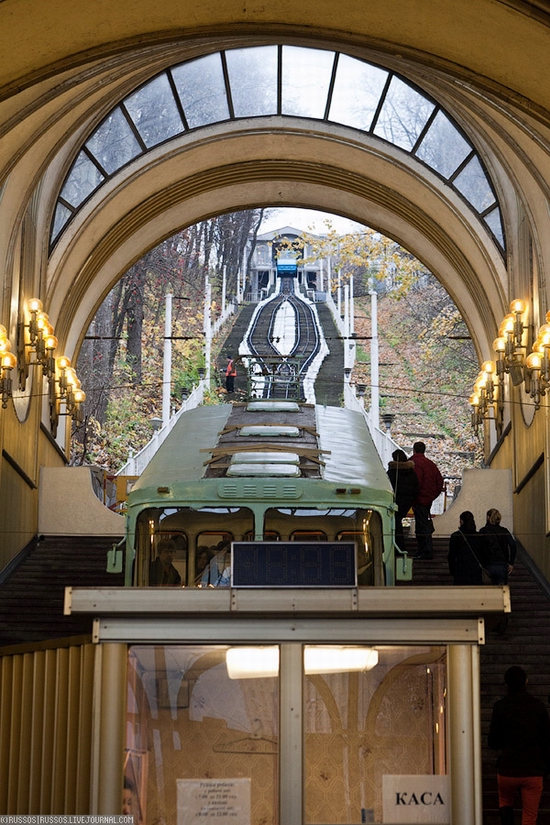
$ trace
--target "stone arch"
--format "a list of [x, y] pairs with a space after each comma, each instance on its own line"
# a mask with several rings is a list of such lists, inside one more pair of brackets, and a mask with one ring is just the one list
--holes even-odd
[[169, 152], [159, 150], [98, 192], [64, 235], [52, 255], [48, 269], [46, 301], [59, 338], [69, 355], [78, 349], [80, 338], [99, 302], [126, 268], [157, 242], [184, 226], [220, 212], [261, 205], [294, 205], [336, 212], [371, 226], [394, 238], [421, 259], [439, 278], [468, 320], [481, 359], [489, 357], [494, 330], [506, 293], [506, 272], [503, 260], [485, 227], [473, 215], [460, 198], [438, 179], [393, 147], [354, 139], [346, 129], [293, 120], [290, 126], [279, 119], [267, 118], [262, 123], [221, 125], [204, 129], [199, 137], [181, 139]]

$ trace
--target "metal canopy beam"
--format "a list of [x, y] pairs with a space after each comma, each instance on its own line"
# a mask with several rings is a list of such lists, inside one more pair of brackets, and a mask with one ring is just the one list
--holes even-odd
[[484, 620], [479, 618], [443, 619], [428, 619], [380, 618], [317, 618], [231, 617], [133, 617], [109, 617], [94, 620], [93, 642], [162, 643], [232, 643], [257, 644], [295, 642], [318, 644], [326, 643], [413, 644], [484, 644]]
[[202, 622], [207, 614], [224, 615], [255, 614], [262, 618], [289, 614], [293, 616], [345, 616], [421, 618], [478, 617], [489, 614], [500, 614], [511, 610], [509, 586], [454, 587], [385, 587], [338, 589], [297, 589], [173, 588], [66, 588], [65, 601], [65, 614], [78, 613], [90, 613], [96, 616], [177, 616], [181, 617], [200, 616]]

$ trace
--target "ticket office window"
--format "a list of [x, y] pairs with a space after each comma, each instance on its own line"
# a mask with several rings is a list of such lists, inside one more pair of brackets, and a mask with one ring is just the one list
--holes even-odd
[[244, 661], [232, 663], [229, 645], [135, 645], [129, 649], [126, 753], [146, 754], [148, 758], [141, 766], [141, 776], [125, 776], [125, 786], [131, 782], [135, 790], [134, 810], [143, 812], [143, 821], [134, 820], [135, 825], [158, 823], [182, 825], [193, 822], [232, 822], [238, 825], [275, 825], [278, 821], [279, 688], [277, 674], [277, 647], [270, 648], [271, 668], [258, 668], [264, 660], [261, 651], [244, 652]]
[[[365, 650], [313, 646], [305, 651], [304, 720], [304, 803], [306, 825], [341, 825], [348, 823], [395, 821], [384, 809], [384, 788], [394, 777], [418, 775], [418, 787], [422, 787], [426, 776], [444, 776], [446, 772], [446, 663], [445, 648], [386, 646], [373, 648], [370, 654]], [[333, 670], [332, 657], [341, 653], [346, 670]], [[346, 662], [346, 656], [356, 652], [365, 657], [366, 665], [360, 658]], [[308, 668], [307, 654], [316, 656]]]
[[[245, 825], [280, 825], [280, 793], [299, 794], [304, 825], [334, 825], [384, 821], [384, 785], [388, 777], [407, 776], [446, 778], [446, 647], [393, 646], [295, 645], [283, 646], [303, 651], [293, 659], [302, 693], [302, 729], [280, 717], [280, 676], [281, 646], [205, 645], [136, 645], [129, 648], [126, 761], [133, 769], [125, 780], [136, 795], [134, 807], [142, 817], [141, 824], [159, 822], [181, 825], [196, 821], [230, 821]], [[302, 778], [292, 774], [285, 783], [287, 743], [284, 736], [295, 738], [290, 747], [301, 749]]]

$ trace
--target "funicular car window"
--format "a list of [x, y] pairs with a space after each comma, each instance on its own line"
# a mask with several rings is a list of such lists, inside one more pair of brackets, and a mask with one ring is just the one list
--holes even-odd
[[[231, 563], [222, 564], [224, 560], [229, 559], [231, 542], [235, 540], [243, 540], [244, 536], [254, 531], [254, 520], [252, 511], [244, 507], [196, 507], [147, 508], [140, 513], [136, 522], [136, 561], [134, 573], [134, 584], [149, 586], [152, 563], [160, 569], [160, 563], [155, 562], [158, 556], [157, 550], [160, 537], [172, 537], [176, 543], [176, 551], [172, 562], [180, 577], [180, 582], [172, 581], [167, 583], [189, 586], [205, 584], [220, 584], [220, 575], [213, 576], [216, 568], [222, 575]], [[203, 578], [207, 569], [211, 572], [204, 583]]]

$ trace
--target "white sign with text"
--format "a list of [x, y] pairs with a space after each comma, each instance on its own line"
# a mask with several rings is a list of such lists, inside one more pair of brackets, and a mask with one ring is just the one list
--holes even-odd
[[451, 821], [450, 788], [449, 775], [383, 775], [383, 822], [398, 825], [402, 823], [439, 823], [439, 825], [448, 825]]
[[177, 779], [177, 825], [206, 825], [214, 821], [220, 825], [250, 825], [251, 818], [250, 807], [251, 794], [250, 783], [250, 778], [227, 779]]

